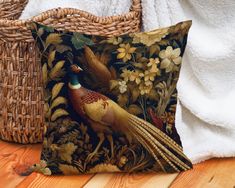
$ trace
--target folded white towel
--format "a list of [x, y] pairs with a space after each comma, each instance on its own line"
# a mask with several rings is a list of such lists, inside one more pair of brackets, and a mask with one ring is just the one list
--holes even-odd
[[128, 12], [131, 4], [131, 0], [29, 0], [29, 1], [22, 13], [22, 14], [19, 19], [23, 19], [23, 20], [31, 18], [40, 14], [48, 10], [55, 8], [74, 8], [90, 12], [95, 15], [98, 16], [108, 16], [121, 14], [126, 13]]
[[143, 22], [145, 30], [150, 30], [157, 27], [162, 27], [170, 25], [186, 19], [193, 19], [193, 24], [191, 29], [190, 29], [187, 48], [184, 57], [181, 73], [178, 85], [178, 96], [183, 106], [182, 119], [177, 116], [177, 120], [176, 127], [180, 134], [183, 146], [185, 152], [194, 163], [213, 157], [235, 156], [235, 109], [234, 111], [235, 103], [235, 0], [143, 0]]
[[183, 143], [184, 151], [194, 164], [209, 159], [213, 157], [230, 157], [235, 156], [235, 149], [234, 145], [235, 141], [235, 130], [218, 126], [214, 126], [203, 121], [198, 118], [182, 105], [178, 104], [177, 107], [176, 117], [176, 121], [177, 129]]

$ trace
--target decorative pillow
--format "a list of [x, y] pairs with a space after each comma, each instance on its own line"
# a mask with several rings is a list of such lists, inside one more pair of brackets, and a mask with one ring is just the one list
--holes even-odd
[[36, 165], [35, 170], [49, 174], [73, 174], [103, 172], [141, 172], [154, 171], [177, 172], [192, 169], [192, 164], [182, 151], [180, 139], [175, 128], [175, 115], [177, 99], [176, 85], [178, 80], [182, 58], [186, 45], [188, 31], [191, 25], [191, 21], [185, 21], [173, 26], [148, 32], [138, 33], [108, 38], [101, 36], [88, 35], [80, 33], [62, 32], [36, 23], [32, 23], [32, 32], [41, 52], [42, 60], [43, 81], [45, 86], [45, 115], [47, 126], [41, 157], [42, 165]]

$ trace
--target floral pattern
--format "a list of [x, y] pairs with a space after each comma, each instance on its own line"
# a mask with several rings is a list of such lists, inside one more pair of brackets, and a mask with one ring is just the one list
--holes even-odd
[[[114, 143], [114, 155], [110, 156], [110, 148], [107, 137], [98, 153], [89, 161], [87, 159], [88, 154], [92, 152], [96, 146], [98, 137], [94, 130], [74, 112], [68, 99], [68, 94], [67, 90], [68, 84], [69, 66], [72, 64], [78, 64], [84, 71], [78, 80], [87, 88], [101, 93], [107, 96], [116, 102], [127, 111], [149, 122], [165, 133], [168, 137], [174, 140], [177, 144], [181, 145], [180, 139], [175, 128], [175, 112], [177, 100], [177, 94], [176, 85], [178, 80], [183, 54], [186, 46], [188, 31], [191, 25], [191, 21], [186, 21], [170, 27], [152, 31], [107, 38], [106, 37], [59, 31], [36, 23], [32, 23], [32, 33], [39, 47], [42, 57], [42, 75], [45, 88], [45, 117], [47, 124], [41, 159], [41, 163], [34, 166], [34, 170], [48, 175], [53, 174], [69, 174], [94, 173], [104, 171], [111, 172], [117, 172], [121, 171], [130, 172], [149, 172], [162, 170], [159, 165], [140, 143], [130, 143], [128, 138], [121, 132], [113, 132], [112, 135]], [[169, 165], [165, 164], [165, 168], [169, 172], [175, 171]], [[190, 161], [184, 162], [191, 165]]]
[[176, 67], [177, 69], [177, 66], [181, 64], [182, 59], [180, 55], [181, 53], [181, 52], [180, 48], [173, 49], [171, 46], [169, 46], [164, 50], [160, 51], [159, 56], [162, 59], [160, 68], [163, 69], [165, 69], [166, 72], [170, 72]]
[[124, 63], [125, 62], [126, 62], [131, 59], [131, 55], [133, 54], [136, 49], [135, 47], [131, 47], [129, 43], [125, 44], [121, 43], [123, 44], [118, 45], [121, 46], [116, 50], [119, 52], [117, 56], [118, 59], [122, 59]]

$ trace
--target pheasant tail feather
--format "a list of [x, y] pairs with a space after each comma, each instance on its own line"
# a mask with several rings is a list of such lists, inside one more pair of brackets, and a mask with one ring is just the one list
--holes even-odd
[[163, 160], [171, 166], [175, 171], [179, 172], [183, 170], [187, 170], [192, 168], [192, 165], [189, 159], [183, 154], [182, 147], [177, 144], [177, 143], [164, 133], [155, 127], [151, 124], [133, 115], [129, 115], [127, 123], [128, 123], [128, 128], [136, 140], [140, 142], [145, 149], [152, 155], [158, 164], [159, 164], [163, 171], [167, 171], [162, 163]]

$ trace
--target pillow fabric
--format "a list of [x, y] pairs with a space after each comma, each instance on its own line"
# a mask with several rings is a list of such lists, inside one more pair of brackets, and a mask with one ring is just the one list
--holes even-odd
[[73, 174], [103, 172], [149, 172], [153, 171], [178, 172], [192, 168], [191, 162], [183, 153], [179, 136], [175, 128], [175, 115], [177, 99], [176, 85], [178, 80], [183, 54], [186, 46], [188, 31], [191, 25], [191, 21], [185, 21], [173, 26], [152, 31], [113, 37], [109, 38], [102, 36], [89, 35], [64, 31], [57, 31], [53, 28], [44, 26], [34, 22], [31, 27], [33, 36], [39, 47], [42, 57], [41, 61], [42, 65], [43, 80], [45, 88], [45, 117], [47, 125], [41, 157], [42, 161], [40, 165], [35, 165], [35, 170], [48, 174]]

